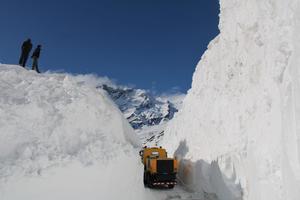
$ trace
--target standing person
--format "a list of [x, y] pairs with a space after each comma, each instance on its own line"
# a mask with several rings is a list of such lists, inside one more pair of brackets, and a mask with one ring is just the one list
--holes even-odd
[[32, 46], [31, 39], [27, 39], [27, 40], [23, 42], [21, 50], [22, 50], [21, 56], [19, 60], [19, 65], [25, 67], [27, 60], [29, 56], [30, 50], [31, 52]]
[[34, 70], [38, 73], [40, 73], [39, 69], [38, 68], [38, 61], [40, 54], [41, 49], [41, 45], [38, 45], [36, 49], [34, 51], [31, 57], [33, 59], [32, 70]]

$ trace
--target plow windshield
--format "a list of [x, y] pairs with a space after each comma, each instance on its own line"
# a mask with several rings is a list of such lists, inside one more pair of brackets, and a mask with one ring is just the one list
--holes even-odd
[[157, 172], [160, 173], [173, 173], [174, 171], [174, 164], [173, 160], [157, 160]]

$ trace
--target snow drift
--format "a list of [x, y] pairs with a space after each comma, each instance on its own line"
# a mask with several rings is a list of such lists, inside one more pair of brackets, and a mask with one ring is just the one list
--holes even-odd
[[249, 1], [231, 0], [220, 0], [220, 21], [219, 25], [220, 33], [209, 45], [207, 50], [201, 59], [193, 76], [193, 82], [181, 109], [167, 129], [163, 144], [181, 159], [180, 178], [187, 187], [205, 194], [215, 194], [218, 199], [279, 200], [300, 200], [300, 126], [300, 86], [299, 79], [300, 51], [300, 3], [296, 0], [253, 0]]
[[[81, 77], [64, 74], [38, 74], [33, 71], [28, 71], [18, 66], [0, 65], [0, 200], [13, 200], [26, 199], [35, 200], [90, 199], [157, 199], [158, 197], [144, 189], [142, 182], [143, 167], [140, 163], [138, 152], [139, 142], [133, 130], [118, 109], [107, 96], [105, 92], [95, 88], [84, 82]], [[118, 192], [113, 192], [112, 188], [118, 188]]]

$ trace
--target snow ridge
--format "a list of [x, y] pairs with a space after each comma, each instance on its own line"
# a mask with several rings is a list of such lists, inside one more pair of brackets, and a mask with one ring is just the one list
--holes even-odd
[[[138, 157], [138, 148], [133, 147], [140, 147], [140, 143], [135, 133], [116, 105], [112, 102], [105, 92], [83, 83], [80, 77], [64, 74], [54, 74], [50, 73], [40, 74], [17, 66], [0, 64], [0, 71], [0, 198], [6, 200], [29, 199], [33, 200], [44, 199], [75, 199], [119, 199], [121, 194], [123, 199], [147, 199], [150, 195], [145, 192], [142, 184], [142, 166]], [[123, 194], [110, 192], [110, 188], [117, 184]], [[124, 181], [120, 183], [118, 179], [123, 176]], [[131, 188], [132, 184], [137, 187]], [[124, 170], [129, 173], [124, 174]]]

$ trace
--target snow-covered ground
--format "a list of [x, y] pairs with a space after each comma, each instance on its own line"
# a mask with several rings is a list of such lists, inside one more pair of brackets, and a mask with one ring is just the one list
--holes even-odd
[[104, 90], [95, 87], [101, 83], [109, 83], [108, 79], [98, 78], [92, 75], [75, 75], [50, 73], [40, 74], [17, 66], [0, 64], [0, 200], [7, 200], [64, 200], [68, 199], [77, 200], [87, 199], [92, 200], [106, 199], [117, 200], [138, 200], [203, 199], [196, 193], [191, 193], [178, 186], [173, 190], [151, 190], [143, 187], [143, 167], [138, 154], [141, 143], [136, 134], [123, 115]]
[[200, 192], [214, 194], [221, 200], [243, 199], [248, 200], [300, 200], [300, 94], [299, 70], [300, 62], [300, 2], [296, 0], [252, 0], [248, 1], [234, 0], [220, 0], [221, 9], [219, 26], [220, 34], [210, 44], [198, 65], [194, 74], [192, 86], [184, 100], [182, 108], [168, 127], [163, 142], [165, 147], [180, 158], [180, 177], [191, 190]]
[[79, 77], [63, 74], [38, 74], [33, 71], [26, 70], [18, 66], [6, 65], [0, 65], [0, 200], [17, 200], [21, 199], [40, 200], [90, 199], [163, 199], [166, 194], [160, 193], [153, 193], [143, 187], [142, 180], [143, 168], [138, 155], [140, 143], [130, 125], [116, 106], [107, 96], [104, 91], [100, 91], [91, 85], [84, 84]]

